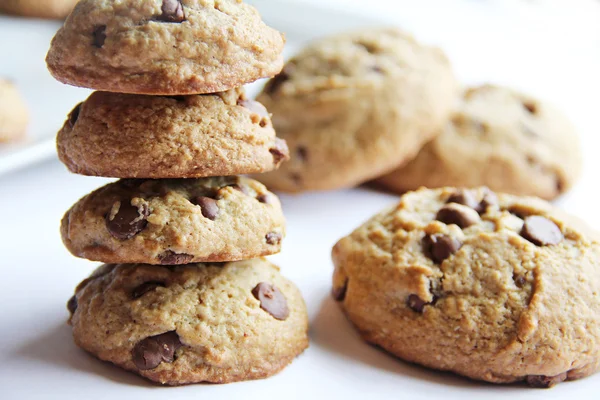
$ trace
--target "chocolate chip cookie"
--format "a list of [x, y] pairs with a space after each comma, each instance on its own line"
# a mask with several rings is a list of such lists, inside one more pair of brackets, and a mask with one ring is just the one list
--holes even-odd
[[68, 305], [75, 343], [95, 356], [161, 384], [177, 385], [201, 382], [223, 383], [267, 377], [276, 374], [308, 347], [308, 321], [306, 307], [299, 291], [292, 283], [280, 275], [278, 268], [262, 258], [238, 262], [198, 264], [169, 267], [139, 264], [129, 265], [103, 265], [78, 286]]
[[417, 189], [421, 186], [430, 187], [456, 186], [461, 187], [471, 187], [485, 185], [495, 190], [520, 195], [532, 195], [552, 199], [569, 189], [578, 178], [582, 168], [582, 157], [577, 132], [563, 113], [546, 103], [504, 87], [485, 85], [466, 90], [460, 101], [458, 109], [442, 133], [424, 147], [414, 160], [377, 180], [380, 185], [398, 192]]
[[333, 294], [347, 315], [366, 340], [405, 360], [436, 369], [450, 371], [475, 379], [498, 383], [525, 381], [533, 387], [548, 387], [565, 380], [584, 378], [600, 369], [600, 243], [598, 234], [541, 199], [497, 194], [486, 188], [467, 190], [443, 188], [434, 190], [423, 189], [403, 195], [398, 205], [381, 213], [338, 242], [333, 249], [334, 265]]
[[14, 84], [4, 79], [0, 79], [0, 142], [4, 142], [13, 141], [22, 138], [25, 134], [28, 122], [28, 111], [23, 99]]
[[75, 107], [58, 135], [57, 146], [60, 160], [73, 172], [85, 175], [126, 178], [185, 178], [259, 173], [277, 168], [279, 164], [289, 158], [287, 146], [283, 140], [276, 138], [268, 112], [260, 103], [247, 99], [243, 87], [215, 94], [184, 96], [150, 96], [95, 92], [83, 103]]
[[38, 0], [2, 0], [0, 3], [0, 12], [28, 17], [54, 19], [63, 19], [67, 17], [74, 7], [78, 0], [46, 0], [42, 1]]
[[122, 180], [105, 186], [84, 197], [66, 213], [62, 221], [61, 232], [64, 244], [76, 256], [109, 263], [141, 263], [171, 265], [210, 261], [232, 261], [279, 253], [285, 232], [285, 221], [278, 198], [259, 183], [250, 179], [238, 177], [214, 177], [199, 179], [160, 180]]
[[273, 114], [273, 123], [278, 134], [290, 145], [291, 161], [277, 171], [256, 177], [270, 188], [290, 192], [333, 189], [353, 186], [389, 171], [415, 155], [422, 146], [435, 135], [447, 120], [456, 97], [456, 82], [448, 60], [440, 50], [422, 45], [406, 34], [397, 30], [380, 28], [343, 34], [323, 39], [309, 46], [286, 64], [282, 73], [270, 81], [258, 98]]
[[282, 50], [285, 40], [282, 34], [264, 24], [257, 10], [239, 0], [149, 0], [145, 1], [131, 0], [117, 1], [81, 0], [53, 40], [47, 58], [48, 67], [53, 76], [63, 83], [100, 90], [125, 93], [175, 95], [208, 93], [225, 91], [259, 79], [277, 74], [283, 66]]

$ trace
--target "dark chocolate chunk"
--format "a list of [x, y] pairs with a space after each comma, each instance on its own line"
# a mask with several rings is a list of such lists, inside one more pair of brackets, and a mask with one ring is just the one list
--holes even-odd
[[260, 301], [260, 307], [265, 311], [272, 315], [275, 319], [284, 320], [289, 316], [289, 311], [286, 299], [282, 292], [272, 284], [265, 282], [260, 282], [252, 291], [253, 296]]

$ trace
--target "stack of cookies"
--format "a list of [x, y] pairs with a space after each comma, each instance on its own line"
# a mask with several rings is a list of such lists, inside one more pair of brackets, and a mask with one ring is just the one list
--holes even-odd
[[237, 0], [206, 1], [182, 0], [113, 1], [82, 0], [53, 39], [47, 62], [51, 73], [61, 82], [99, 90], [73, 109], [57, 138], [59, 158], [72, 172], [84, 175], [121, 178], [80, 199], [66, 214], [60, 227], [65, 246], [76, 256], [106, 263], [80, 284], [68, 304], [75, 342], [89, 353], [157, 382], [172, 385], [200, 382], [228, 382], [266, 377], [278, 372], [307, 347], [307, 313], [299, 289], [280, 275], [278, 267], [259, 257], [279, 252], [286, 229], [279, 199], [261, 184], [237, 174], [257, 174], [275, 169], [289, 157], [286, 142], [276, 137], [267, 109], [246, 97], [242, 84], [274, 75], [282, 69], [283, 35], [264, 24], [255, 9]]

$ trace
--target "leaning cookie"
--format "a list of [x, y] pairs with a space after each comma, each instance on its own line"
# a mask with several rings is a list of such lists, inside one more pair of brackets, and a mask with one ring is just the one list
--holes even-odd
[[269, 377], [280, 371], [308, 347], [308, 321], [306, 307], [299, 291], [292, 283], [280, 275], [278, 268], [263, 258], [220, 264], [192, 264], [184, 266], [167, 267], [138, 264], [130, 265], [103, 265], [78, 286], [75, 294], [68, 304], [75, 343], [95, 356], [161, 384], [178, 385], [203, 382], [224, 383]]
[[168, 265], [210, 261], [229, 261], [252, 258], [279, 252], [285, 232], [285, 221], [278, 198], [257, 181], [239, 177], [215, 177], [200, 179], [158, 180], [123, 180], [106, 185], [81, 199], [65, 215], [62, 221], [61, 231], [64, 244], [74, 256], [109, 263], [140, 263]]
[[366, 340], [405, 360], [436, 369], [450, 371], [475, 379], [498, 383], [525, 381], [533, 387], [548, 387], [565, 380], [584, 378], [600, 369], [600, 245], [597, 234], [544, 201], [536, 198], [496, 194], [485, 188], [470, 190], [444, 188], [435, 190], [423, 189], [405, 194], [398, 205], [376, 216], [336, 244], [333, 250], [334, 265], [333, 293], [344, 311]]
[[270, 171], [289, 158], [287, 146], [284, 141], [276, 138], [268, 112], [260, 103], [247, 99], [243, 88], [212, 94], [173, 97], [133, 95], [103, 92], [95, 92], [88, 99], [73, 110], [56, 138], [59, 158], [72, 172], [85, 175], [125, 178], [185, 178], [215, 176], [226, 176]]
[[282, 34], [264, 24], [256, 8], [237, 0], [204, 1], [186, 0], [131, 0], [117, 1], [81, 0], [53, 39], [47, 58], [48, 69], [56, 79], [67, 84], [112, 92], [173, 95], [208, 93], [228, 90], [259, 79], [277, 74], [283, 66], [282, 52], [285, 40]]
[[10, 82], [6, 80], [0, 79], [0, 142], [7, 142], [17, 140], [21, 138], [25, 135], [28, 122], [28, 111], [23, 99], [15, 86]]
[[27, 17], [53, 19], [63, 19], [67, 17], [74, 7], [78, 0], [2, 0], [0, 3], [0, 12]]
[[533, 195], [548, 199], [553, 199], [570, 188], [581, 174], [582, 158], [578, 135], [574, 127], [560, 111], [546, 103], [504, 87], [485, 85], [466, 90], [460, 101], [459, 107], [443, 132], [423, 148], [415, 159], [404, 166], [380, 178], [375, 182], [386, 188], [400, 193], [423, 186], [432, 188], [447, 186], [470, 187], [485, 185], [494, 190], [520, 195]]
[[324, 39], [309, 46], [286, 64], [282, 73], [270, 81], [258, 98], [273, 114], [273, 123], [278, 135], [286, 140], [290, 148], [291, 160], [278, 171], [255, 177], [273, 189], [290, 192], [334, 189], [354, 186], [391, 170], [415, 155], [423, 145], [437, 134], [448, 118], [456, 97], [456, 83], [448, 60], [440, 50], [422, 45], [406, 34], [397, 30], [380, 28], [344, 34]]

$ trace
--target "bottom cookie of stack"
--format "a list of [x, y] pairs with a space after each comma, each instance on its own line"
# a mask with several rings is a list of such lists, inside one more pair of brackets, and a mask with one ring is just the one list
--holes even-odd
[[88, 278], [79, 284], [68, 305], [75, 343], [100, 359], [111, 362], [155, 382], [170, 385], [177, 385], [202, 382], [223, 383], [263, 378], [276, 374], [308, 347], [308, 318], [305, 304], [299, 290], [279, 273], [279, 268], [264, 259], [254, 259], [244, 261], [224, 263], [203, 263], [174, 266], [162, 266], [142, 264], [106, 264], [100, 267]]

